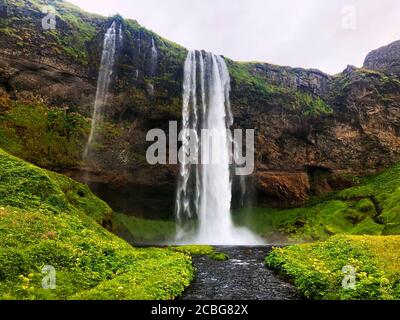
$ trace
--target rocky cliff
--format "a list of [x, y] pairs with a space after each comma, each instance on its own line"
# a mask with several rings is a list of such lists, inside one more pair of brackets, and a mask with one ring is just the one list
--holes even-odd
[[[61, 109], [67, 118], [73, 114], [85, 123], [80, 134], [69, 134], [66, 145], [73, 139], [77, 141], [72, 162], [72, 152], [67, 147], [57, 150], [62, 156], [57, 157], [58, 161], [49, 161], [42, 165], [66, 173], [79, 180], [85, 175], [95, 191], [109, 201], [116, 209], [147, 216], [169, 216], [173, 212], [177, 166], [149, 166], [145, 160], [146, 143], [145, 136], [149, 129], [160, 128], [167, 130], [169, 120], [180, 120], [183, 70], [183, 64], [187, 50], [140, 26], [137, 22], [117, 16], [106, 18], [86, 13], [64, 1], [28, 0], [7, 0], [0, 7], [0, 90], [3, 94], [0, 111], [0, 146], [10, 151], [8, 140], [13, 135], [15, 141], [26, 141], [26, 123], [13, 126], [15, 118], [8, 115], [15, 106], [30, 100], [39, 101], [50, 110]], [[396, 66], [400, 61], [400, 53], [396, 43], [368, 54], [364, 68], [348, 67], [343, 73], [333, 76], [314, 70], [276, 66], [263, 63], [239, 63], [226, 58], [232, 79], [231, 101], [235, 120], [235, 127], [256, 129], [256, 172], [249, 178], [260, 205], [279, 206], [293, 206], [301, 204], [314, 194], [320, 194], [352, 185], [355, 177], [379, 171], [396, 162], [400, 151], [400, 83]], [[96, 160], [83, 163], [80, 157], [88, 131], [93, 104], [104, 33], [113, 21], [117, 21], [123, 32], [123, 43], [117, 48], [116, 61], [101, 140], [96, 148]], [[56, 30], [43, 30], [41, 22], [43, 18], [42, 6], [52, 4], [56, 10]], [[29, 151], [25, 144], [14, 150], [19, 157], [25, 149], [24, 158], [41, 165], [41, 155]], [[55, 130], [45, 111], [46, 123], [42, 130]], [[57, 128], [60, 139], [65, 137], [64, 130]], [[55, 153], [49, 152], [50, 159]]]
[[400, 53], [400, 41], [396, 41], [388, 45], [380, 48], [369, 53], [366, 58], [364, 64], [364, 68], [378, 71], [383, 72], [391, 76], [395, 76], [395, 77], [400, 75], [400, 63], [399, 59]]

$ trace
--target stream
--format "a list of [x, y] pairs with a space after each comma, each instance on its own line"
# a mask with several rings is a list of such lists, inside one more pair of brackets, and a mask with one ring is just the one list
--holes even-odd
[[301, 298], [296, 292], [294, 287], [277, 276], [274, 271], [266, 268], [264, 264], [265, 259], [272, 247], [264, 246], [262, 247], [217, 247], [216, 250], [228, 254], [230, 258], [228, 261], [214, 261], [205, 256], [193, 257], [193, 262], [197, 272], [194, 280], [190, 286], [185, 292], [182, 298], [184, 300], [296, 300]]

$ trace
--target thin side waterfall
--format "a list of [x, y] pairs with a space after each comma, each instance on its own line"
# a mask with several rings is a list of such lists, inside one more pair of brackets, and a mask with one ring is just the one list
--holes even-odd
[[[182, 153], [192, 158], [201, 159], [200, 164], [187, 161], [181, 162], [176, 201], [176, 213], [178, 224], [177, 242], [182, 243], [192, 243], [222, 245], [254, 245], [263, 242], [246, 229], [234, 227], [231, 217], [232, 183], [230, 159], [231, 160], [232, 139], [228, 131], [233, 123], [229, 97], [230, 89], [230, 77], [224, 58], [213, 54], [196, 51], [190, 51], [185, 62], [184, 71], [182, 125], [183, 129], [182, 140]], [[203, 129], [207, 129], [212, 138], [201, 139]], [[190, 150], [190, 141], [194, 141], [195, 150]]]
[[151, 74], [153, 74], [155, 73], [158, 61], [158, 52], [157, 47], [156, 47], [154, 38], [152, 36], [151, 41]]
[[119, 41], [121, 45], [123, 41], [123, 36], [122, 25], [120, 25], [119, 28]]
[[[116, 22], [114, 21], [107, 31], [104, 38], [102, 55], [97, 84], [96, 96], [92, 118], [91, 129], [84, 153], [84, 158], [87, 158], [90, 152], [93, 143], [96, 139], [99, 124], [102, 122], [104, 107], [107, 101], [107, 97], [115, 60], [116, 45], [117, 33]], [[120, 41], [122, 41], [122, 29], [120, 28], [118, 32]]]

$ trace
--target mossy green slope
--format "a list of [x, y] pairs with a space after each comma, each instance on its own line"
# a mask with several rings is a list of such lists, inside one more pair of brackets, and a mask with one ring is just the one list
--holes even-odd
[[282, 236], [297, 240], [313, 240], [326, 239], [331, 236], [337, 234], [372, 235], [395, 235], [400, 234], [400, 165], [397, 165], [376, 176], [360, 179], [357, 186], [314, 199], [306, 206], [299, 208], [283, 210], [263, 208], [249, 208], [236, 211], [234, 217], [237, 224], [246, 225], [256, 232], [266, 237], [279, 232]]
[[[266, 260], [267, 266], [275, 269], [293, 281], [297, 289], [308, 298], [316, 299], [355, 300], [383, 300], [400, 299], [400, 275], [399, 271], [400, 259], [400, 236], [335, 236], [324, 242], [296, 245], [284, 248], [275, 248]], [[348, 273], [353, 270], [354, 274]]]
[[120, 213], [113, 213], [113, 232], [125, 239], [134, 243], [151, 244], [161, 244], [169, 240], [173, 240], [175, 238], [176, 230], [176, 226], [175, 222], [171, 221], [154, 220], [144, 219]]
[[[110, 218], [111, 208], [92, 194], [88, 188], [65, 177], [36, 167], [10, 155], [0, 149], [0, 299], [171, 299], [179, 295], [190, 282], [193, 275], [191, 260], [187, 254], [174, 252], [168, 249], [136, 249], [103, 228], [99, 223]], [[46, 290], [42, 288], [42, 268], [48, 264], [56, 269], [56, 290]]]

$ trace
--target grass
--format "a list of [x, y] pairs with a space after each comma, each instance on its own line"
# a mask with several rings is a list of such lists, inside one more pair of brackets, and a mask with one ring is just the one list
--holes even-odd
[[[111, 209], [102, 201], [94, 196], [88, 188], [63, 176], [38, 168], [0, 150], [0, 299], [171, 299], [180, 295], [189, 284], [194, 274], [189, 255], [169, 249], [140, 249], [134, 248], [102, 227], [100, 223], [110, 220]], [[46, 264], [53, 266], [56, 271], [56, 290], [46, 290], [42, 288], [43, 268]]]
[[[324, 242], [319, 242], [311, 244], [303, 244], [291, 246], [284, 248], [275, 248], [266, 259], [267, 266], [275, 269], [291, 280], [299, 291], [307, 297], [312, 299], [333, 300], [385, 300], [400, 299], [400, 273], [399, 269], [400, 259], [400, 236], [335, 236]], [[346, 286], [354, 275], [355, 287]], [[352, 269], [355, 275], [346, 273]]]
[[400, 165], [396, 165], [378, 175], [360, 179], [358, 186], [350, 188], [319, 198], [314, 199], [308, 204], [300, 208], [282, 210], [269, 208], [248, 208], [236, 210], [233, 216], [236, 224], [247, 226], [255, 232], [267, 238], [277, 237], [286, 241], [291, 240], [297, 241], [302, 240], [310, 241], [326, 239], [333, 235], [340, 234], [369, 235], [396, 235], [400, 233]]

